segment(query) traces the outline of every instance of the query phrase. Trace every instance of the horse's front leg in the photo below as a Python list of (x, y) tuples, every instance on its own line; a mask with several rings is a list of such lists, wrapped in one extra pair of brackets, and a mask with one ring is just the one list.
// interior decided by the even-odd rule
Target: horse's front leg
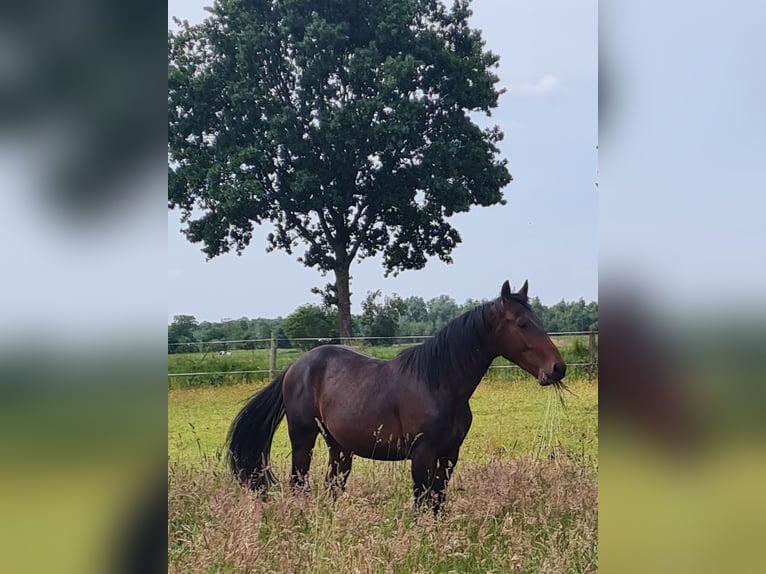
[(470, 428), (472, 421), (472, 414), (468, 403), (458, 408), (453, 425), (454, 433), (454, 439), (453, 446), (447, 450), (446, 454), (441, 453), (437, 460), (430, 501), (434, 514), (438, 514), (446, 498), (446, 491), (448, 484), (457, 462), (460, 448)]
[(459, 447), (457, 447), (445, 457), (438, 457), (436, 466), (430, 501), (433, 512), (435, 516), (438, 514), (446, 498), (446, 489), (457, 462), (459, 453)]
[(419, 509), (424, 501), (430, 504), (430, 496), (434, 480), (437, 461), (436, 451), (422, 441), (412, 452), (410, 456), (411, 460), (411, 472), (413, 481), (414, 507), (416, 511)]

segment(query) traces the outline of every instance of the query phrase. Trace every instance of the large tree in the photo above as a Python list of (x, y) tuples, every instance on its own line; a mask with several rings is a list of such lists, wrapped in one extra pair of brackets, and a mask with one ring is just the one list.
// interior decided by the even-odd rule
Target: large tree
[(307, 248), (298, 261), (335, 276), (340, 337), (351, 336), (350, 267), (354, 260), (381, 254), (386, 274), (423, 267), (429, 255), (451, 262), (450, 253), (462, 239), (447, 218), (474, 205), (505, 203), (500, 189), (512, 180), (504, 161), (497, 158), (502, 133), (497, 126), (483, 130), (472, 121), (471, 112), (489, 113), (497, 104), (497, 56), (484, 49), (480, 32), (469, 27), (469, 1), (458, 0), (449, 8), (435, 0), (217, 0), (205, 22), (192, 26), (179, 21), (179, 31), (169, 34), (169, 208), (181, 208), (187, 239), (201, 243), (208, 259), (234, 249), (239, 254), (250, 244), (256, 224), (271, 222), (274, 231), (267, 236), (268, 250), (282, 249), (290, 253), (301, 243)]

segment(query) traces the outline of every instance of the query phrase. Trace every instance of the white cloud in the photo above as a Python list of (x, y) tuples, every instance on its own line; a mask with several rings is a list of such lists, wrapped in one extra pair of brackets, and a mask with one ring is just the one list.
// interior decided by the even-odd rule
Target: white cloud
[(560, 80), (555, 76), (551, 74), (545, 74), (537, 82), (533, 83), (528, 82), (515, 86), (511, 86), (510, 93), (513, 95), (520, 95), (543, 96), (551, 94), (560, 90), (561, 84)]

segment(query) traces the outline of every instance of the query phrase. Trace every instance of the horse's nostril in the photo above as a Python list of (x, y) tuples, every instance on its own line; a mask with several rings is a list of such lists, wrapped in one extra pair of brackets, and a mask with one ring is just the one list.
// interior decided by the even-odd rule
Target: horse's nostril
[(560, 379), (564, 377), (566, 373), (566, 364), (562, 362), (555, 362), (553, 368), (553, 372), (554, 376)]

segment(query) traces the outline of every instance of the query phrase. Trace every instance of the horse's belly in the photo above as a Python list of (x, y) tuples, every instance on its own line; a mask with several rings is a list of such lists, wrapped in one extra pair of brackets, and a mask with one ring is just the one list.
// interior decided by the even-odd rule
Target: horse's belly
[(354, 454), (360, 457), (374, 460), (391, 461), (407, 460), (410, 448), (402, 448), (395, 445), (379, 444), (372, 448), (364, 449), (360, 451), (353, 451)]
[(412, 441), (407, 437), (400, 437), (398, 432), (387, 431), (385, 424), (375, 428), (356, 428), (352, 426), (326, 424), (326, 429), (332, 438), (343, 450), (364, 458), (379, 460), (402, 460), (407, 459), (412, 446)]

